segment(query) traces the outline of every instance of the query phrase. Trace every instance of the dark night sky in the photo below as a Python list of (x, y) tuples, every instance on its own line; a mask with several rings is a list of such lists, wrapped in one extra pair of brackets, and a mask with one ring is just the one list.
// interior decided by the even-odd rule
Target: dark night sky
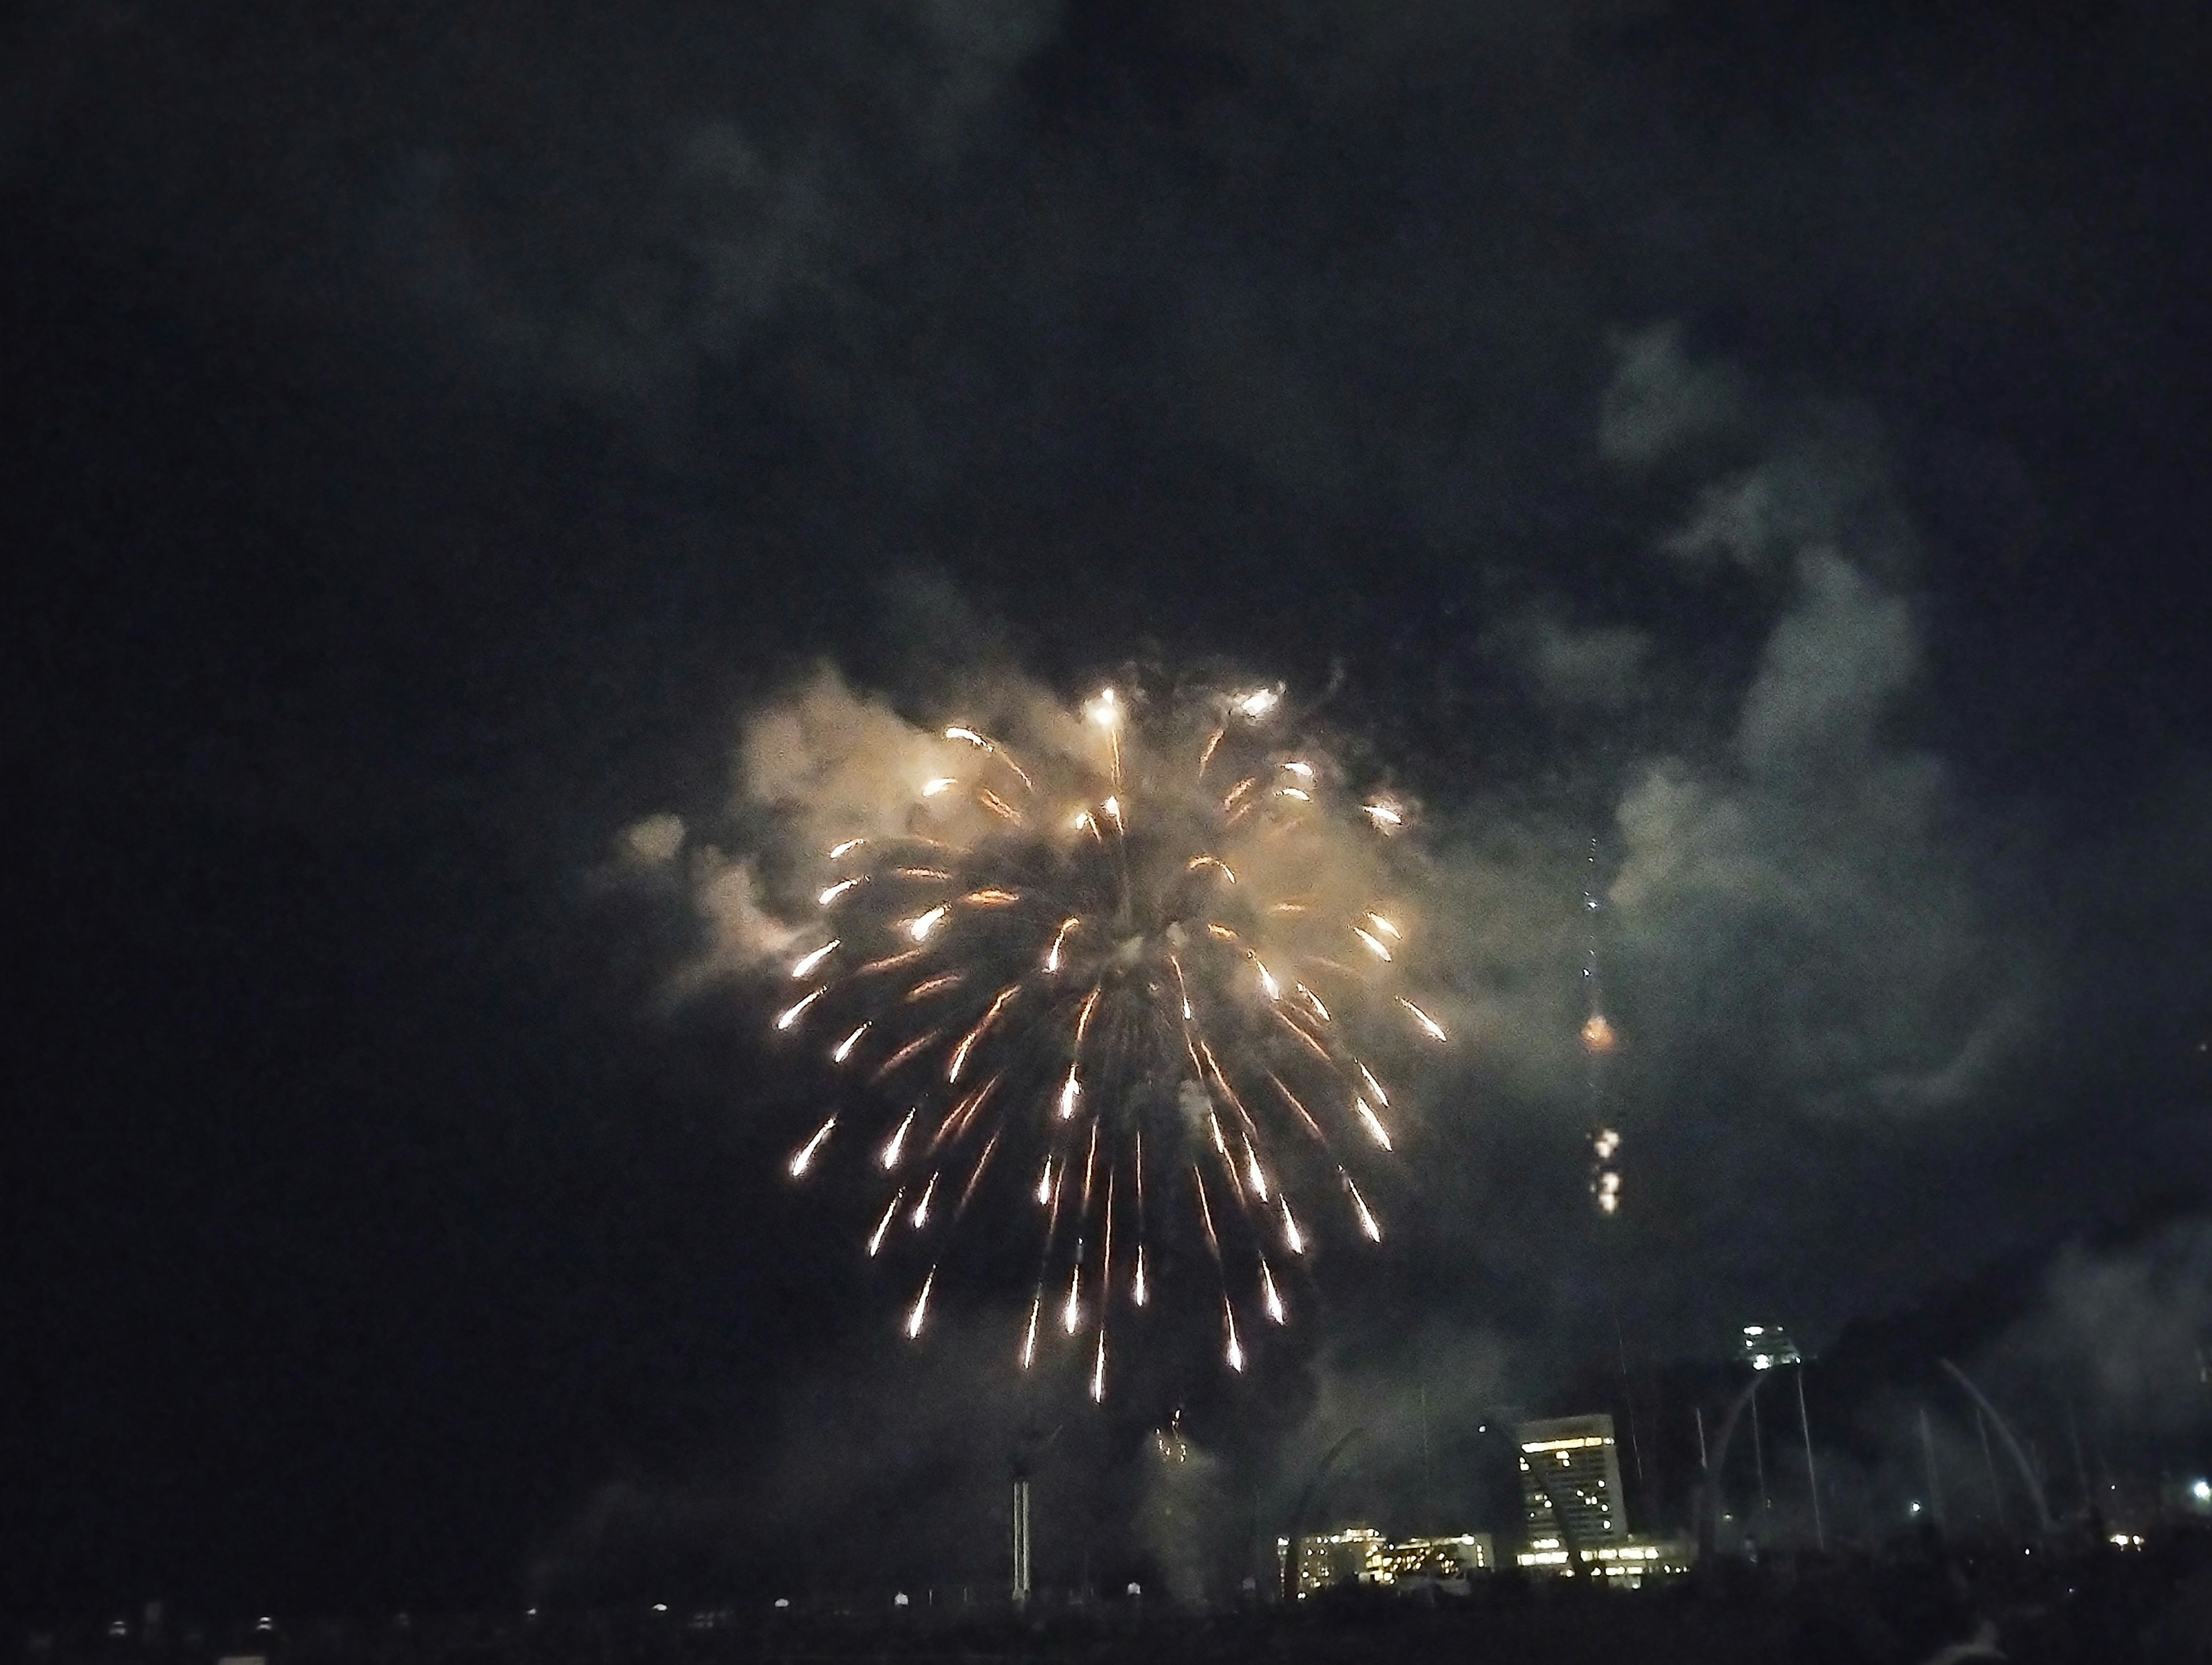
[[(815, 1087), (767, 1052), (746, 979), (673, 999), (701, 922), (606, 877), (621, 829), (667, 810), (743, 848), (732, 760), (748, 720), (829, 660), (851, 685), (939, 721), (949, 663), (990, 662), (1068, 694), (1121, 664), (1232, 661), (1311, 692), (1343, 674), (1330, 722), (1420, 796), (1465, 969), (1457, 995), (1499, 1037), (1431, 1082), (1425, 1178), (1365, 1295), (1243, 1390), (1170, 1382), (1069, 1444), (1095, 1519), (1144, 1512), (1127, 1442), (1185, 1389), (1233, 1487), (1280, 1474), (1347, 1395), (1412, 1380), (1403, 1335), (1476, 1403), (1533, 1401), (1594, 1348), (1608, 1276), (1654, 1355), (1707, 1350), (1750, 1307), (1820, 1337), (1973, 1270), (2198, 1196), (2212, 1004), (2212, 684), (2203, 670), (2212, 54), (2191, 7), (1620, 1), (1213, 7), (1021, 0), (828, 0), (817, 6), (29, 6), (0, 26), (0, 548), (9, 552), (13, 1090), (0, 1303), (0, 1609), (479, 1602), (654, 1575), (704, 1579), (867, 1512), (917, 1568), (972, 1513), (1022, 1403), (951, 1333), (928, 1359), (899, 1352), (838, 1223), (774, 1179)], [(1575, 998), (1557, 939), (1590, 836), (1602, 845), (1632, 1206), (1607, 1240), (1582, 1198), (1583, 1104), (1548, 1021)], [(2203, 1277), (2163, 1283), (2159, 1322), (2212, 1321)]]

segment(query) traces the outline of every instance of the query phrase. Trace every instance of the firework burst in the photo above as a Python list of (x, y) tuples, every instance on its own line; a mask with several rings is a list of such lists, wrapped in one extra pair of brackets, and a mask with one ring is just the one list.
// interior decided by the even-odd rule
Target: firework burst
[(920, 1336), (954, 1234), (988, 1210), (994, 1238), (1024, 1233), (1036, 1245), (1036, 1284), (1011, 1347), (1024, 1369), (1055, 1336), (1084, 1349), (1093, 1398), (1104, 1396), (1117, 1326), (1165, 1296), (1161, 1234), (1202, 1249), (1203, 1280), (1181, 1277), (1176, 1298), (1202, 1298), (1218, 1310), (1224, 1359), (1240, 1370), (1260, 1326), (1290, 1322), (1286, 1269), (1331, 1225), (1370, 1243), (1383, 1233), (1354, 1170), (1392, 1151), (1394, 1108), (1378, 1067), (1404, 1048), (1445, 1042), (1440, 1023), (1397, 987), (1414, 949), (1410, 922), (1382, 896), (1405, 809), (1385, 796), (1350, 794), (1323, 760), (1286, 745), (1279, 690), (1212, 693), (1168, 702), (1157, 714), (1110, 687), (1075, 713), (1051, 712), (1019, 754), (983, 731), (956, 724), (933, 744), (902, 833), (842, 840), (824, 853), (815, 943), (787, 966), (793, 991), (773, 1022), (785, 1038), (819, 1048), (849, 1090), (787, 1158), (794, 1180), (826, 1168), (839, 1148), (877, 1194), (866, 1211), (866, 1252), (911, 1268), (904, 1332)]

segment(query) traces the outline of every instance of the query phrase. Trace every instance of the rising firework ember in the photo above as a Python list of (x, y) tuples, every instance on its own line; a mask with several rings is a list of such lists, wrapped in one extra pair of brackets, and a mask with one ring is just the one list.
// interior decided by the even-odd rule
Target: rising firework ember
[[(1379, 1243), (1383, 1230), (1354, 1171), (1392, 1151), (1393, 1097), (1379, 1072), (1384, 1057), (1448, 1038), (1437, 1019), (1396, 987), (1416, 949), (1411, 922), (1379, 895), (1406, 811), (1389, 798), (1349, 794), (1325, 761), (1287, 746), (1279, 690), (1212, 693), (1151, 711), (1111, 687), (1022, 750), (964, 724), (943, 730), (901, 834), (842, 839), (823, 854), (815, 941), (787, 965), (793, 989), (774, 1028), (820, 1050), (848, 1085), (846, 1101), (795, 1146), (787, 1165), (794, 1179), (842, 1164), (879, 1193), (867, 1212), (866, 1254), (910, 1267), (904, 1331), (921, 1335), (949, 1248), (981, 1215), (996, 1242), (1018, 1231), (1036, 1243), (1036, 1284), (1012, 1349), (1024, 1369), (1054, 1340), (1083, 1348), (1093, 1398), (1103, 1398), (1117, 1326), (1159, 1299), (1202, 1299), (1218, 1311), (1224, 1359), (1240, 1370), (1261, 1326), (1288, 1322), (1287, 1267), (1322, 1230)], [(1205, 1249), (1203, 1291), (1164, 1287), (1161, 1233)]]

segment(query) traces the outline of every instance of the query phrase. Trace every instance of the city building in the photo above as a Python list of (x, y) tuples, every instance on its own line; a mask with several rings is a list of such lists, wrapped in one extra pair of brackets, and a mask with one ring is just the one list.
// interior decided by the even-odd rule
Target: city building
[[(1596, 1574), (1629, 1588), (1637, 1588), (1648, 1577), (1688, 1573), (1695, 1559), (1695, 1545), (1686, 1540), (1626, 1534), (1619, 1539), (1583, 1547), (1588, 1562)], [(1530, 1573), (1568, 1576), (1572, 1571), (1568, 1551), (1556, 1536), (1539, 1536), (1516, 1557), (1517, 1565)]]
[[(1595, 1414), (1523, 1423), (1515, 1430), (1529, 1553), (1557, 1553), (1565, 1565), (1571, 1550), (1594, 1557), (1602, 1545), (1627, 1536), (1619, 1456), (1611, 1415)], [(1523, 1566), (1550, 1565), (1521, 1556)]]
[[(1302, 1537), (1297, 1543), (1298, 1560), (1295, 1594), (1298, 1599), (1345, 1584), (1393, 1588), (1467, 1581), (1474, 1573), (1489, 1571), (1496, 1566), (1492, 1540), (1487, 1533), (1468, 1533), (1390, 1540), (1372, 1527), (1352, 1526), (1325, 1534)], [(1291, 1540), (1278, 1538), (1279, 1571), (1285, 1571), (1291, 1551)]]

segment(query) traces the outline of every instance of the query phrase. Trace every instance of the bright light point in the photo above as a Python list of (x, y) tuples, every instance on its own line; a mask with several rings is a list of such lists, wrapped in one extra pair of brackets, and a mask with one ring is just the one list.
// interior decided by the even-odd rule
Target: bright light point
[(1103, 1334), (1102, 1330), (1097, 1344), (1091, 1383), (1091, 1395), (1095, 1402), (1103, 1403), (1105, 1374), (1105, 1346)]
[(803, 1177), (814, 1158), (834, 1128), (836, 1118), (830, 1116), (789, 1160), (787, 1170), (793, 1178)]
[(1363, 1063), (1355, 1066), (1366, 1087), (1369, 1094), (1379, 1106), (1387, 1108), (1389, 1104), (1389, 1096), (1381, 1085)]
[(1331, 1015), (1328, 1008), (1310, 989), (1301, 984), (1297, 987), (1297, 992), (1307, 1003), (1323, 1023), (1332, 1022)]
[(1305, 1249), (1305, 1238), (1291, 1213), (1286, 1198), (1282, 1204), (1283, 1220), (1286, 1249), (1294, 1255), (1302, 1255)]
[(1386, 1152), (1392, 1149), (1391, 1140), (1387, 1131), (1371, 1107), (1364, 1099), (1355, 1099), (1355, 1109), (1370, 1137)]
[(1049, 1204), (1052, 1194), (1053, 1159), (1048, 1155), (1036, 1192), (1036, 1200), (1041, 1206)]
[(847, 878), (828, 886), (818, 894), (817, 902), (819, 905), (826, 908), (835, 902), (838, 897), (858, 886), (862, 882), (858, 878)]
[(2191, 1494), (2199, 1504), (2212, 1504), (2212, 1482), (2203, 1479), (2199, 1479), (2191, 1483)]
[(926, 1185), (925, 1189), (910, 1217), (910, 1224), (914, 1230), (922, 1230), (927, 1224), (938, 1176), (933, 1174)]
[(1581, 1029), (1580, 1038), (1585, 1050), (1594, 1054), (1602, 1054), (1614, 1050), (1618, 1044), (1618, 1034), (1604, 1014), (1594, 1012)]
[(792, 966), (790, 975), (793, 980), (802, 980), (812, 974), (840, 945), (836, 939), (803, 957)]
[(902, 928), (916, 942), (925, 941), (939, 923), (948, 915), (949, 908), (941, 904), (903, 923)]
[(848, 1059), (854, 1048), (870, 1027), (868, 1023), (863, 1022), (849, 1033), (831, 1052), (833, 1062), (842, 1064)]
[(1249, 720), (1257, 720), (1264, 717), (1274, 709), (1279, 700), (1279, 694), (1273, 689), (1261, 689), (1237, 697), (1232, 702), (1233, 709), (1239, 714)]
[(1060, 1119), (1066, 1120), (1073, 1116), (1081, 1090), (1079, 1081), (1072, 1069), (1058, 1095), (1058, 1113)]
[(1032, 1307), (1026, 1324), (1024, 1337), (1020, 1354), (1020, 1366), (1026, 1371), (1034, 1361), (1038, 1321), (1041, 1307), (1041, 1293), (1033, 1297)]
[(860, 837), (844, 841), (834, 846), (829, 852), (829, 859), (839, 860), (864, 846), (867, 841)]
[(1279, 1326), (1286, 1322), (1286, 1313), (1269, 1271), (1263, 1263), (1261, 1269), (1264, 1307), (1270, 1319)]
[(1104, 690), (1085, 707), (1085, 715), (1091, 721), (1110, 730), (1121, 720), (1116, 692), (1110, 687)]
[(1226, 1333), (1225, 1361), (1231, 1370), (1240, 1372), (1244, 1369), (1245, 1356), (1237, 1334), (1233, 1316), (1224, 1310)]
[(1255, 958), (1254, 962), (1261, 989), (1270, 1001), (1279, 1001), (1282, 994), (1279, 985), (1263, 963)]
[(1251, 1189), (1261, 1201), (1264, 1202), (1269, 1200), (1269, 1191), (1264, 1173), (1258, 1164), (1255, 1155), (1247, 1150), (1247, 1178)]
[(1361, 804), (1359, 811), (1378, 827), (1403, 827), (1406, 823), (1406, 817), (1393, 804)]
[(903, 1193), (902, 1189), (894, 1194), (867, 1242), (867, 1253), (872, 1258), (877, 1255), (890, 1226), (896, 1217)]
[(906, 1322), (905, 1332), (909, 1340), (917, 1339), (921, 1332), (925, 1320), (934, 1271), (933, 1267), (927, 1276)]
[(1354, 933), (1373, 954), (1386, 963), (1392, 961), (1393, 957), (1391, 951), (1377, 937), (1363, 927), (1353, 927)]
[(1062, 951), (1067, 937), (1075, 930), (1080, 922), (1079, 918), (1071, 917), (1062, 922), (1054, 937), (1043, 963), (1044, 969), (1048, 973), (1057, 973), (1062, 962)]
[(910, 1109), (884, 1145), (879, 1155), (880, 1165), (887, 1171), (896, 1168), (907, 1135), (915, 1118), (916, 1111)]
[(1346, 1190), (1354, 1207), (1363, 1232), (1370, 1241), (1379, 1243), (1382, 1239), (1382, 1232), (1378, 1223), (1369, 1209), (1353, 1182), (1346, 1175), (1345, 1181)]
[(1388, 919), (1373, 912), (1369, 912), (1364, 916), (1377, 933), (1394, 940), (1401, 940), (1402, 934), (1399, 927)]
[(943, 737), (948, 739), (961, 740), (987, 750), (990, 750), (990, 744), (976, 732), (963, 726), (951, 726), (945, 730)]
[(781, 1031), (788, 1030), (797, 1024), (807, 1010), (821, 998), (824, 991), (817, 989), (780, 1013), (775, 1021), (775, 1028)]
[(1315, 770), (1310, 763), (1294, 761), (1285, 763), (1284, 767), (1287, 771), (1296, 774), (1310, 783), (1315, 779)]
[(1286, 787), (1279, 790), (1279, 796), (1304, 802), (1311, 802), (1310, 794), (1301, 788)]
[(1399, 996), (1397, 1003), (1407, 1011), (1430, 1037), (1440, 1043), (1447, 1042), (1449, 1039), (1447, 1033), (1434, 1019), (1411, 1001)]
[(1080, 1320), (1079, 1291), (1080, 1274), (1079, 1268), (1072, 1277), (1069, 1290), (1063, 1309), (1062, 1322), (1065, 1333), (1073, 1334), (1079, 1327)]
[(924, 797), (934, 797), (941, 794), (957, 784), (957, 780), (952, 777), (936, 777), (925, 782), (921, 791)]

